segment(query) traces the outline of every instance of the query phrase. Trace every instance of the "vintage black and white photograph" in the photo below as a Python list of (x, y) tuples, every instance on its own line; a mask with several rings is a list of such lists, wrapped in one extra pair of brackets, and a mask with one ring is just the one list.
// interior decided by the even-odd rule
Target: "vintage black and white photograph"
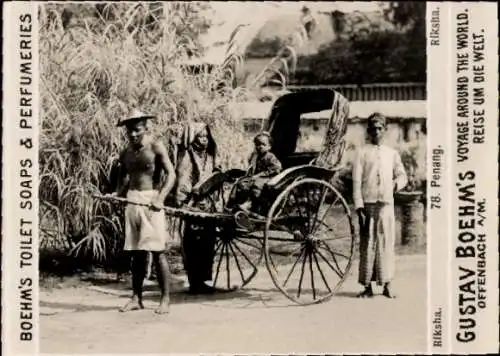
[(387, 2), (67, 2), (38, 4), (38, 31), (40, 122), (39, 141), (39, 303), (40, 352), (45, 353), (113, 354), (244, 353), (426, 353), (428, 344), (427, 300), (427, 173), (426, 2)]

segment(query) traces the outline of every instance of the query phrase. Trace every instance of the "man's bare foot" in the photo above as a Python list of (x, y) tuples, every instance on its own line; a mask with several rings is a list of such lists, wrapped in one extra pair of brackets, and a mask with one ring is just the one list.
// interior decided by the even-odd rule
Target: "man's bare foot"
[(170, 310), (170, 304), (168, 300), (162, 300), (159, 306), (155, 311), (156, 314), (168, 314)]
[(358, 298), (370, 298), (374, 296), (373, 291), (370, 285), (369, 287), (365, 287), (364, 291), (358, 294), (357, 297)]
[(137, 310), (144, 309), (144, 307), (142, 301), (141, 301), (136, 298), (132, 298), (130, 301), (121, 308), (118, 310), (121, 312), (125, 312)]

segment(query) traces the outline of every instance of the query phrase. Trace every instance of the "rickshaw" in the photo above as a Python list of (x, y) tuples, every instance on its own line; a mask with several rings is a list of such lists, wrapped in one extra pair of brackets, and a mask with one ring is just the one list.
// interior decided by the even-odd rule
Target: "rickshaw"
[[(349, 110), (347, 100), (337, 92), (327, 89), (318, 89), (301, 92), (286, 93), (275, 101), (263, 128), (270, 133), (272, 140), (272, 151), (283, 165), (283, 171), (268, 181), (255, 207), (249, 212), (240, 211), (235, 213), (228, 212), (225, 207), (236, 181), (247, 173), (239, 168), (215, 173), (197, 185), (186, 208), (164, 207), (166, 215), (179, 217), (186, 224), (202, 225), (210, 224), (216, 236), (214, 250), (211, 285), (219, 291), (231, 292), (246, 286), (256, 277), (260, 266), (265, 265), (276, 288), (293, 302), (303, 305), (319, 303), (330, 299), (338, 290), (348, 275), (353, 257), (355, 234), (349, 207), (345, 199), (332, 183), (332, 179), (340, 164), (345, 145), (343, 138), (346, 132)], [(297, 147), (303, 114), (326, 111), (331, 111), (321, 151), (298, 152)]]

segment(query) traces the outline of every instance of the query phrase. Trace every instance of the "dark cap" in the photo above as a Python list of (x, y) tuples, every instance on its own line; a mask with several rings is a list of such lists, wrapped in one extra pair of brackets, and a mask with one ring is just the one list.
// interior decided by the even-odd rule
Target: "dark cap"
[(386, 126), (386, 117), (383, 115), (379, 113), (374, 113), (368, 117), (368, 124), (369, 126), (373, 126), (376, 123), (380, 123)]

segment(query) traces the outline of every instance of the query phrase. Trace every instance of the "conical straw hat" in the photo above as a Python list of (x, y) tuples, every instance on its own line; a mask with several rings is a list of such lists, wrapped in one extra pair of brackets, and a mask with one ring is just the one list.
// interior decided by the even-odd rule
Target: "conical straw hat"
[(156, 117), (153, 115), (147, 114), (138, 109), (134, 108), (131, 112), (126, 118), (120, 119), (117, 125), (118, 126), (122, 126), (133, 121), (140, 120), (144, 120), (153, 119)]

